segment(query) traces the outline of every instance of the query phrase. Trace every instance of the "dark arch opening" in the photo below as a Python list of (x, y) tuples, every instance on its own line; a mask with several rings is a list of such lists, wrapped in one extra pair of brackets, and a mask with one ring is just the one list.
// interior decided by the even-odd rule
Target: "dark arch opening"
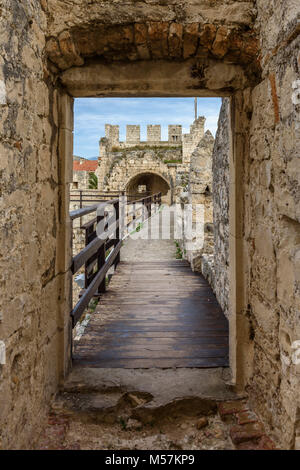
[(128, 195), (133, 196), (139, 195), (142, 197), (147, 194), (155, 194), (161, 191), (162, 195), (162, 200), (164, 203), (171, 204), (172, 200), (171, 188), (168, 182), (163, 178), (157, 174), (149, 172), (144, 172), (146, 173), (141, 173), (131, 178), (126, 187), (126, 191)]

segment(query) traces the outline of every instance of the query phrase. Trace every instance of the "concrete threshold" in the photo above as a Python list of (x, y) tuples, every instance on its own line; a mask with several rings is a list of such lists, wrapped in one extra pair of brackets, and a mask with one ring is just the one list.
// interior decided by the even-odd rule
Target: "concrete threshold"
[(241, 400), (243, 396), (238, 396), (226, 382), (229, 380), (229, 369), (225, 368), (195, 369), (191, 368), (165, 369), (152, 368), (148, 369), (104, 369), (74, 367), (61, 392), (53, 404), (53, 411), (57, 414), (71, 415), (75, 419), (85, 422), (99, 422), (114, 423), (119, 421), (121, 417), (134, 418), (145, 424), (163, 422), (171, 417), (189, 416), (194, 417), (215, 414), (218, 402)]

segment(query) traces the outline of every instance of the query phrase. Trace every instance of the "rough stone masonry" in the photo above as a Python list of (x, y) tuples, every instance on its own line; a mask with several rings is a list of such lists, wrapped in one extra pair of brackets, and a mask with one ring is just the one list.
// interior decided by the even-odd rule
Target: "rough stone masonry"
[(231, 0), (194, 0), (190, 2), (150, 0), (98, 0), (32, 0), (28, 2), (3, 0), (0, 12), (0, 168), (1, 175), (0, 284), (0, 339), (5, 345), (6, 364), (0, 365), (0, 448), (30, 448), (31, 437), (39, 429), (51, 398), (67, 375), (70, 365), (70, 271), (71, 253), (68, 191), (72, 178), (73, 96), (230, 96), (229, 205), (229, 286), (230, 352), (232, 380), (238, 390), (247, 391), (252, 405), (281, 447), (289, 449), (300, 447), (299, 348), (300, 331), (299, 304), (300, 267), (299, 128), (299, 20), (300, 6), (298, 0), (243, 1)]

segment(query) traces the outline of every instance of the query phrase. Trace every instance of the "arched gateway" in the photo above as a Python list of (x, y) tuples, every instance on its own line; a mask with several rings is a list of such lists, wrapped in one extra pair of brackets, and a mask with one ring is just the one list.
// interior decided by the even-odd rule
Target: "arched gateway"
[(125, 186), (126, 193), (129, 195), (136, 195), (141, 193), (141, 196), (146, 193), (155, 194), (160, 192), (162, 195), (162, 201), (168, 204), (172, 204), (173, 201), (171, 185), (164, 177), (154, 172), (149, 171), (147, 172), (137, 173), (135, 176), (131, 177)]

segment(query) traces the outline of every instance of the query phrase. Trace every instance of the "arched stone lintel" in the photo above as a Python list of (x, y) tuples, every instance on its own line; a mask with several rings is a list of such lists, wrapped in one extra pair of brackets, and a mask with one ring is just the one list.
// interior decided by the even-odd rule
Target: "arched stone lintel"
[(248, 78), (243, 67), (239, 65), (227, 63), (220, 60), (203, 60), (192, 59), (183, 61), (154, 60), (150, 61), (104, 63), (103, 61), (91, 60), (81, 67), (73, 67), (61, 73), (60, 78), (62, 83), (70, 95), (77, 97), (170, 97), (218, 96), (229, 96), (236, 90), (241, 90), (251, 86), (253, 77)]
[(163, 179), (168, 185), (171, 190), (174, 188), (174, 183), (171, 177), (169, 179), (167, 178), (161, 173), (157, 171), (148, 170), (142, 171), (141, 170), (136, 172), (135, 173), (129, 177), (124, 185), (123, 191), (124, 190), (126, 190), (133, 179), (139, 176), (145, 175), (148, 174), (152, 174), (157, 176)]

